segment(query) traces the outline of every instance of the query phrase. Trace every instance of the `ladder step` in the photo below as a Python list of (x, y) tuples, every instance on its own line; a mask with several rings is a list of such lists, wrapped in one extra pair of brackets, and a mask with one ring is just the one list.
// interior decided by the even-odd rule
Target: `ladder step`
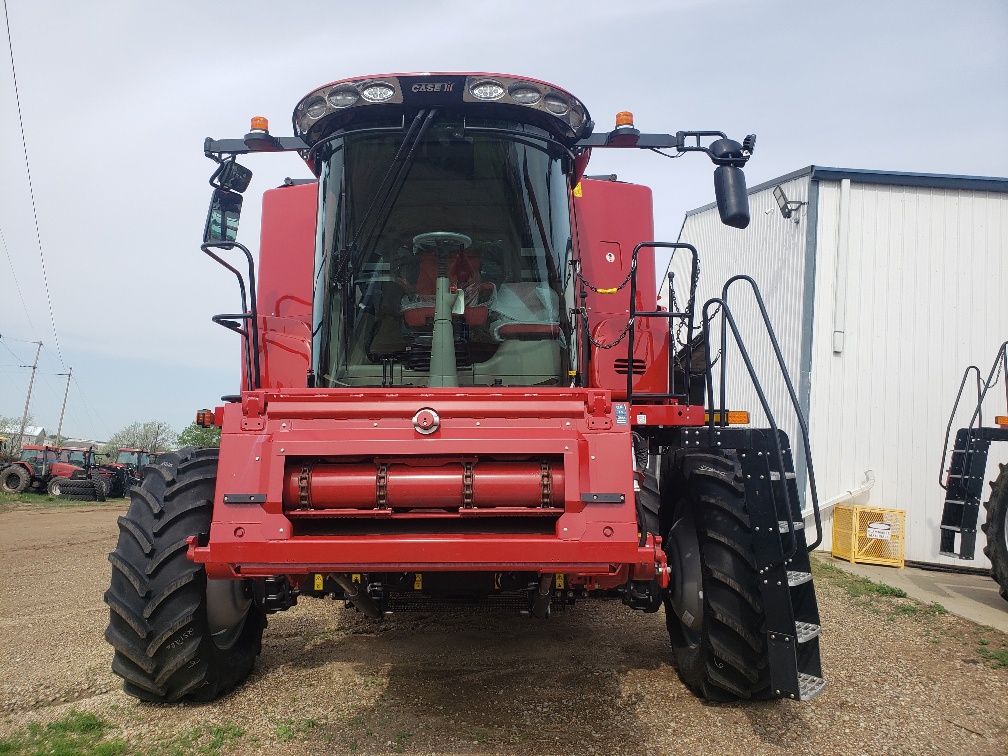
[(962, 528), (956, 525), (941, 525), (939, 529), (943, 530), (955, 532), (960, 532), (975, 533), (977, 529), (973, 528)]
[(796, 587), (812, 580), (812, 575), (810, 572), (788, 571), (787, 573), (788, 583), (789, 587)]
[(799, 673), (799, 682), (800, 700), (807, 701), (813, 699), (823, 692), (826, 684), (824, 679), (819, 677), (802, 673)]
[[(781, 479), (780, 472), (771, 470), (770, 473), (770, 479), (773, 481), (778, 481)], [(792, 479), (796, 479), (796, 474), (793, 472), (785, 472), (785, 479), (791, 480)]]
[[(778, 521), (780, 534), (784, 534), (788, 533), (788, 524), (786, 520), (781, 520), (783, 521)], [(804, 520), (800, 521), (795, 521), (793, 524), (793, 529), (796, 531), (803, 530), (805, 526)]]
[(821, 631), (821, 626), (817, 624), (799, 621), (795, 623), (797, 639), (799, 644), (806, 643), (819, 635)]

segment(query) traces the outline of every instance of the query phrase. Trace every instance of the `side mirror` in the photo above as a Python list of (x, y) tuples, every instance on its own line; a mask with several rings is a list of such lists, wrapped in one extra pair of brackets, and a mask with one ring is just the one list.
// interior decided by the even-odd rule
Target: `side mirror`
[(204, 243), (225, 242), (232, 242), (236, 239), (243, 197), (239, 194), (218, 188), (213, 193), (205, 226), (203, 238)]
[(716, 201), (721, 219), (724, 224), (741, 229), (746, 228), (750, 221), (749, 206), (744, 172), (741, 168), (728, 166), (720, 166), (715, 169), (714, 180)]

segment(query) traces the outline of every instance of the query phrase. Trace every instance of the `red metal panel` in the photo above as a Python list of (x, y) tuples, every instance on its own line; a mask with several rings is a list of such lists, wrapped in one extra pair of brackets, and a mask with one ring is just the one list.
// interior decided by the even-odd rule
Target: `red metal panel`
[[(574, 198), (582, 271), (587, 282), (597, 289), (618, 291), (607, 293), (599, 293), (589, 290), (586, 302), (590, 330), (597, 344), (616, 344), (628, 326), (630, 307), (630, 284), (626, 280), (631, 270), (633, 250), (639, 243), (653, 240), (652, 194), (648, 187), (620, 182), (582, 179)], [(637, 317), (634, 350), (634, 391), (664, 394), (668, 392), (668, 322), (664, 319)], [(628, 342), (626, 338), (613, 349), (593, 349), (589, 385), (611, 389), (615, 398), (626, 398)], [(637, 311), (657, 311), (654, 249), (644, 247), (637, 256)]]
[[(225, 406), (218, 481), (209, 544), (190, 548), (191, 557), (206, 565), (211, 576), (285, 574), (313, 571), (434, 570), (532, 570), (612, 577), (619, 573), (645, 575), (664, 560), (660, 552), (639, 547), (634, 498), (630, 425), (617, 419), (607, 392), (585, 389), (496, 389), (475, 392), (452, 389), (300, 389), (246, 392), (242, 402)], [(474, 499), (481, 498), (479, 485), (488, 484), (487, 505), (474, 520), (468, 518), (469, 509), (436, 511), (437, 528), (410, 528), (418, 513), (363, 510), (355, 517), (326, 518), (320, 509), (305, 518), (306, 509), (284, 514), (284, 500), (299, 495), (289, 472), (310, 463), (331, 469), (343, 464), (357, 483), (329, 491), (333, 497), (356, 492), (362, 500), (375, 496), (375, 460), (431, 478), (416, 502), (428, 505), (446, 484), (433, 465), (446, 458), (478, 460), (473, 469), (489, 471), (485, 481), (475, 480)], [(551, 506), (540, 510), (532, 532), (520, 523), (532, 521), (513, 504), (541, 495), (543, 459), (551, 460)], [(412, 417), (425, 406), (436, 411), (441, 421), (434, 434), (420, 434)], [(415, 479), (403, 488), (389, 493), (407, 505)], [(476, 532), (451, 530), (464, 517), (478, 525)], [(395, 533), (381, 530), (380, 522), (398, 522)], [(310, 521), (313, 528), (302, 532), (297, 523)], [(359, 523), (351, 533), (339, 522)], [(455, 487), (461, 480), (456, 472), (448, 484)]]
[[(632, 254), (637, 243), (654, 240), (651, 190), (645, 186), (619, 182), (582, 179), (573, 200), (577, 221), (578, 240), (583, 275), (587, 281), (597, 288), (617, 287), (630, 271)], [(656, 309), (655, 267), (653, 249), (643, 249), (638, 256), (638, 309), (652, 311)], [(592, 328), (601, 314), (626, 314), (629, 310), (629, 284), (616, 294), (598, 294), (589, 291), (587, 304)]]
[(257, 307), (261, 315), (291, 318), (310, 324), (312, 308), (312, 276), (313, 270), (318, 186), (313, 182), (268, 190), (263, 194), (258, 275)]

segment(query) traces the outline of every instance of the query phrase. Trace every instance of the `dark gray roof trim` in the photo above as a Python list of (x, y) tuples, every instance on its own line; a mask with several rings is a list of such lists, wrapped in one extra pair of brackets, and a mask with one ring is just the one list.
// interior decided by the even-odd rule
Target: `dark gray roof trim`
[[(901, 172), (835, 168), (811, 165), (749, 188), (747, 194), (752, 194), (801, 177), (811, 175), (812, 180), (840, 181), (848, 178), (854, 183), (948, 189), (958, 190), (1008, 193), (1008, 178)], [(715, 203), (711, 203), (687, 212), (687, 216), (695, 215), (717, 207)]]

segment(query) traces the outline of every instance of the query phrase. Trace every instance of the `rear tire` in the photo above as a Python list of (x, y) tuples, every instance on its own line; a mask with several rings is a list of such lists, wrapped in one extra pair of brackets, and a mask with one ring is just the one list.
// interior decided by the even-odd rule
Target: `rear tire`
[(32, 478), (28, 471), (18, 465), (11, 465), (3, 470), (0, 474), (0, 489), (7, 493), (12, 493), (19, 494), (25, 491), (29, 487)]
[(60, 487), (60, 498), (75, 501), (96, 501), (96, 496), (95, 489), (91, 481), (87, 479), (65, 479)]
[(220, 696), (248, 678), (260, 649), (266, 613), (245, 597), (246, 581), (208, 581), (204, 567), (187, 560), (186, 539), (193, 535), (205, 540), (209, 532), (218, 461), (218, 449), (187, 450), (163, 455), (157, 464), (146, 466), (143, 485), (130, 490), (131, 503), (126, 515), (119, 518), (120, 533), (116, 549), (108, 557), (113, 566), (111, 584), (104, 598), (110, 609), (110, 622), (104, 635), (115, 651), (111, 669), (124, 679), (124, 692), (145, 701), (170, 702), (184, 698), (206, 702)]
[(1001, 464), (999, 476), (991, 485), (991, 494), (985, 505), (987, 512), (987, 520), (981, 527), (987, 538), (987, 544), (984, 548), (984, 553), (992, 564), (991, 575), (999, 585), (1001, 597), (1008, 601), (1008, 466)]
[(68, 481), (68, 479), (64, 477), (54, 477), (48, 482), (47, 491), (48, 495), (60, 499), (63, 488)]
[(769, 664), (765, 636), (765, 619), (753, 549), (752, 528), (745, 502), (744, 487), (736, 452), (705, 450), (674, 454), (662, 474), (662, 525), (668, 527), (663, 544), (672, 574), (664, 599), (667, 625), (680, 678), (697, 696), (716, 701), (771, 698)]

